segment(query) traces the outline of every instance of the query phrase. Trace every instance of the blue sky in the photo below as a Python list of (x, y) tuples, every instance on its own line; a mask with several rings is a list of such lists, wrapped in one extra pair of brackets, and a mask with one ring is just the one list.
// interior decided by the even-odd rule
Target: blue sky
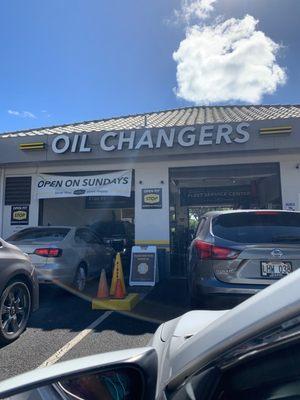
[[(0, 98), (1, 132), (123, 115), (201, 104), (202, 97), (195, 102), (182, 90), (183, 96), (177, 97), (173, 89), (179, 86), (176, 77), (177, 62), (173, 60), (173, 54), (186, 37), (187, 23), (175, 17), (174, 10), (181, 10), (182, 0), (25, 0), (2, 0), (0, 7)], [(282, 47), (276, 52), (276, 62), (286, 73), (285, 83), (277, 86), (273, 94), (264, 94), (261, 103), (299, 103), (299, 61), (300, 47), (298, 22), (300, 17), (300, 2), (296, 0), (215, 0), (214, 8), (207, 19), (201, 21), (196, 19), (189, 21), (189, 25), (207, 26), (218, 23), (216, 18), (226, 19), (231, 18), (242, 19), (247, 13), (258, 20), (256, 28)], [(237, 99), (217, 101), (218, 104), (239, 103)], [(181, 62), (186, 62), (186, 54), (180, 54)]]

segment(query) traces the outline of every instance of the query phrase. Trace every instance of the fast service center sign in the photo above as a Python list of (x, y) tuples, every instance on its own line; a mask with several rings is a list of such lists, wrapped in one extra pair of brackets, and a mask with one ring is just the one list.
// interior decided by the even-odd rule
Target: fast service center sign
[(84, 176), (64, 176), (43, 174), (39, 174), (36, 185), (37, 195), (38, 199), (69, 197), (92, 196), (119, 196), (130, 197), (131, 193), (131, 189), (132, 171), (130, 170), (116, 172), (103, 174)]
[[(112, 132), (105, 132), (99, 133), (99, 138), (96, 146), (92, 145), (92, 141), (89, 134), (76, 134), (72, 136), (63, 134), (56, 136), (51, 143), (51, 149), (55, 154), (76, 153), (89, 153), (94, 151), (115, 152), (113, 151), (152, 149), (171, 148), (178, 146), (182, 148), (188, 148), (197, 146), (230, 145), (247, 143), (250, 139), (249, 128), (249, 124), (244, 122), (234, 125), (226, 124), (204, 125), (152, 129)], [(93, 133), (91, 138), (95, 139), (95, 133)]]

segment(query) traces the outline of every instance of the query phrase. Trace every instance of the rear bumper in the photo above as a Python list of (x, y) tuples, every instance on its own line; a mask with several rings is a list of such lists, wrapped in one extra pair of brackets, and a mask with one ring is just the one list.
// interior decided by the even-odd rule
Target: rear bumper
[(225, 283), (217, 280), (218, 279), (203, 279), (198, 281), (195, 285), (196, 297), (203, 300), (209, 304), (224, 304), (225, 308), (229, 304), (233, 306), (238, 304), (250, 297), (254, 295), (266, 287), (266, 285), (242, 285)]
[(202, 294), (229, 294), (236, 295), (234, 294), (246, 295), (250, 296), (255, 294), (266, 287), (266, 285), (245, 285), (233, 284), (222, 282), (216, 279), (204, 279), (198, 281), (196, 285), (199, 290), (200, 290)]
[(76, 271), (71, 268), (63, 268), (59, 265), (46, 265), (42, 267), (44, 268), (36, 268), (39, 283), (55, 283), (55, 280), (64, 284), (68, 284), (72, 283), (74, 278), (75, 272)]

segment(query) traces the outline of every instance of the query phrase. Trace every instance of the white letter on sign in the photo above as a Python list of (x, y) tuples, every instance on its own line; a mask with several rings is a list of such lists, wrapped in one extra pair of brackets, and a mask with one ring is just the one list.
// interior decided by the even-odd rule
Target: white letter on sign
[(65, 135), (58, 135), (52, 142), (52, 151), (57, 154), (61, 154), (66, 152), (68, 149), (70, 145), (70, 140), (69, 136)]
[(147, 147), (152, 149), (153, 147), (153, 143), (151, 134), (151, 130), (145, 130), (143, 134), (139, 140), (136, 146), (135, 147), (136, 150), (140, 149), (143, 146), (147, 146)]
[(249, 133), (246, 129), (250, 128), (248, 123), (241, 123), (237, 125), (236, 131), (240, 136), (241, 137), (237, 137), (233, 140), (237, 143), (244, 143), (248, 142), (248, 141), (250, 137)]
[(86, 146), (87, 139), (87, 135), (85, 134), (83, 135), (82, 136), (80, 146), (79, 152), (91, 152), (91, 148)]
[(115, 145), (108, 146), (106, 143), (106, 140), (111, 137), (112, 138), (116, 137), (117, 135), (117, 133), (112, 132), (108, 132), (103, 134), (102, 134), (100, 138), (100, 146), (102, 150), (107, 151), (113, 151), (117, 148), (116, 147)]
[(212, 145), (212, 137), (213, 133), (214, 125), (209, 126), (203, 125), (205, 126), (201, 126), (201, 129), (199, 141), (199, 145)]
[[(195, 127), (185, 127), (180, 130), (178, 136), (178, 142), (180, 146), (186, 147), (193, 146), (195, 143), (195, 134), (188, 133), (189, 132), (193, 132), (195, 131)], [(186, 132), (187, 134), (185, 137)]]
[(218, 126), (216, 142), (217, 145), (221, 143), (223, 138), (225, 142), (225, 143), (229, 144), (232, 143), (230, 136), (233, 130), (233, 129), (230, 125), (226, 124), (224, 124)]
[(135, 132), (136, 131), (131, 131), (133, 132), (130, 132), (129, 136), (125, 136), (125, 132), (120, 132), (119, 135), (119, 139), (117, 149), (119, 150), (123, 150), (123, 144), (128, 143), (128, 149), (131, 150), (132, 150), (134, 146)]

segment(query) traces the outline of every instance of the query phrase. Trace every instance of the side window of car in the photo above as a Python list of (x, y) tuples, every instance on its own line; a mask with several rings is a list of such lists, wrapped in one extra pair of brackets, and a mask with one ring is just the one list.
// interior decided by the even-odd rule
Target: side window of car
[(81, 237), (83, 238), (84, 242), (90, 245), (95, 244), (102, 244), (102, 240), (96, 235), (91, 231), (87, 229), (83, 229), (81, 232)]
[(78, 229), (75, 234), (74, 239), (76, 243), (81, 244), (87, 243), (86, 242), (85, 236), (84, 234), (84, 230), (80, 229)]
[(258, 355), (251, 357), (249, 361), (243, 361), (223, 374), (213, 399), (220, 400), (235, 400), (239, 399), (248, 400), (256, 399), (263, 400), (283, 400), (300, 399), (300, 353), (299, 342), (283, 346), (281, 349), (263, 354), (258, 353)]
[(89, 232), (89, 236), (90, 240), (89, 243), (92, 244), (102, 244), (100, 245), (104, 244), (103, 240), (97, 235), (92, 232)]
[(284, 343), (282, 347), (272, 351), (270, 348), (264, 352), (255, 354), (249, 352), (249, 359), (235, 360), (230, 360), (228, 365), (221, 363), (221, 368), (216, 365), (206, 370), (192, 376), (174, 392), (169, 393), (168, 399), (173, 400), (191, 399), (212, 400), (293, 400), (300, 399), (300, 350), (299, 341), (290, 344)]
[[(221, 374), (218, 368), (213, 367), (198, 374), (197, 374), (189, 379), (177, 390), (173, 393), (170, 393), (168, 398), (171, 400), (195, 399), (208, 400), (212, 400), (212, 396), (213, 396), (219, 383), (221, 378)], [(228, 400), (233, 400), (231, 399), (225, 399)]]

